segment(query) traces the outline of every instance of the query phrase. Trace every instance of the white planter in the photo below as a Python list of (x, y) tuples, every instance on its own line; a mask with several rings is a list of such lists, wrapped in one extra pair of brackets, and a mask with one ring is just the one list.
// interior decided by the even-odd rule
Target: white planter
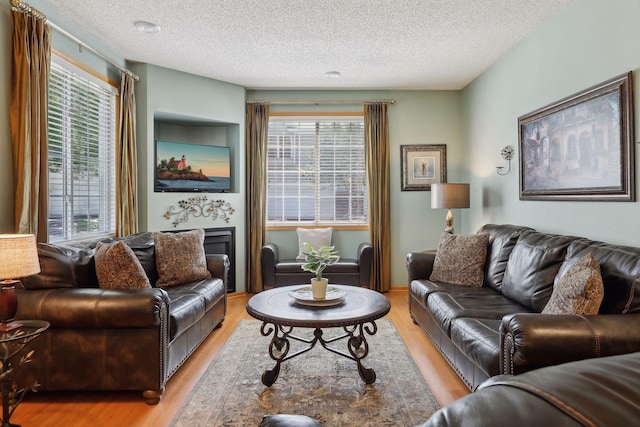
[(324, 278), (320, 280), (315, 279), (311, 279), (312, 294), (314, 299), (326, 299), (326, 294), (328, 282), (328, 278)]

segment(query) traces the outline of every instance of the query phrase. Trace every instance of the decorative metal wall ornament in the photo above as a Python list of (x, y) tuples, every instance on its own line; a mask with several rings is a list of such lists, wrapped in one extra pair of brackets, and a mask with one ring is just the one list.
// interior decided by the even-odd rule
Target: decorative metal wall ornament
[(181, 223), (187, 222), (191, 216), (196, 217), (210, 217), (214, 220), (221, 219), (228, 223), (230, 219), (230, 215), (234, 213), (235, 209), (230, 204), (230, 203), (220, 199), (211, 201), (205, 196), (195, 196), (178, 202), (178, 207), (170, 206), (168, 210), (164, 215), (167, 220), (171, 220), (174, 227)]
[(514, 153), (514, 147), (511, 145), (507, 146), (505, 146), (501, 151), (501, 155), (504, 160), (508, 160), (508, 170), (505, 172), (503, 172), (504, 167), (500, 166), (496, 167), (497, 171), (498, 174), (502, 176), (509, 174), (511, 169), (511, 161), (513, 157)]

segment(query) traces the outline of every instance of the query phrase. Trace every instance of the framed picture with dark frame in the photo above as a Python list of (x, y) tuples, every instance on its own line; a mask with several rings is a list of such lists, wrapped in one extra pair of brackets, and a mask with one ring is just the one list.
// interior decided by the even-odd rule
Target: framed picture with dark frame
[(445, 183), (447, 178), (446, 169), (446, 145), (442, 144), (434, 145), (401, 145), (402, 172), (401, 191), (431, 191), (431, 184), (438, 183)]
[(520, 200), (622, 201), (635, 201), (635, 170), (632, 89), (632, 74), (629, 72), (520, 117), (518, 121), (519, 129), (520, 181)]

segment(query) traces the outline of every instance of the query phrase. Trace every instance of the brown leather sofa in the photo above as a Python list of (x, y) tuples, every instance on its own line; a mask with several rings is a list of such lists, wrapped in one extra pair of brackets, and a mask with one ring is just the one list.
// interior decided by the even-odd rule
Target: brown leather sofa
[[(275, 243), (268, 243), (262, 247), (261, 256), (263, 289), (291, 285), (309, 283), (314, 274), (302, 270), (303, 261), (295, 259), (280, 259), (278, 247)], [(342, 258), (335, 264), (327, 267), (322, 276), (328, 278), (330, 283), (369, 287), (373, 252), (373, 247), (368, 243), (361, 243), (358, 248), (355, 259)]]
[(437, 411), (422, 427), (499, 427), (504, 426), (537, 427), (541, 426), (570, 427), (584, 426), (613, 427), (638, 425), (640, 416), (640, 353), (590, 359), (543, 368), (515, 376), (497, 376), (489, 379), (480, 386), (476, 392), (466, 396)]
[[(62, 246), (39, 244), (39, 254), (42, 273), (24, 279), (24, 289), (18, 290), (18, 311), (15, 319), (36, 319), (48, 321), (52, 326), (32, 344), (36, 352), (31, 363), (23, 367), (20, 373), (22, 381), (28, 384), (38, 381), (41, 390), (140, 390), (148, 404), (158, 403), (168, 380), (215, 327), (220, 325), (226, 315), (226, 285), (229, 263), (227, 255), (207, 255), (207, 269), (213, 274), (211, 279), (163, 288), (129, 289), (99, 289), (93, 256), (96, 241), (86, 245)], [(121, 239), (132, 248), (154, 287), (158, 277), (155, 261), (155, 250), (151, 233), (141, 233)]]
[[(577, 237), (540, 233), (528, 227), (488, 224), (477, 232), (490, 234), (483, 286), (476, 288), (429, 281), (436, 251), (408, 253), (407, 260), (409, 283), (409, 310), (414, 321), (420, 325), (469, 388), (474, 391), (485, 379), (501, 374), (518, 374), (542, 367), (585, 359), (640, 351), (640, 248), (619, 246)], [(565, 262), (575, 260), (590, 252), (600, 265), (604, 286), (604, 297), (598, 314), (589, 316), (540, 314), (552, 294), (554, 279)]]

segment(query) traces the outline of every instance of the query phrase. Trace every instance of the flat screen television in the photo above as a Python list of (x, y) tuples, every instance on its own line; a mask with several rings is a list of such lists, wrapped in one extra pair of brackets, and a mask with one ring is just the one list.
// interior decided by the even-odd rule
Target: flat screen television
[(154, 192), (203, 192), (218, 193), (231, 191), (230, 156), (230, 147), (174, 142), (156, 140), (155, 145), (155, 154), (156, 158), (154, 188)]

